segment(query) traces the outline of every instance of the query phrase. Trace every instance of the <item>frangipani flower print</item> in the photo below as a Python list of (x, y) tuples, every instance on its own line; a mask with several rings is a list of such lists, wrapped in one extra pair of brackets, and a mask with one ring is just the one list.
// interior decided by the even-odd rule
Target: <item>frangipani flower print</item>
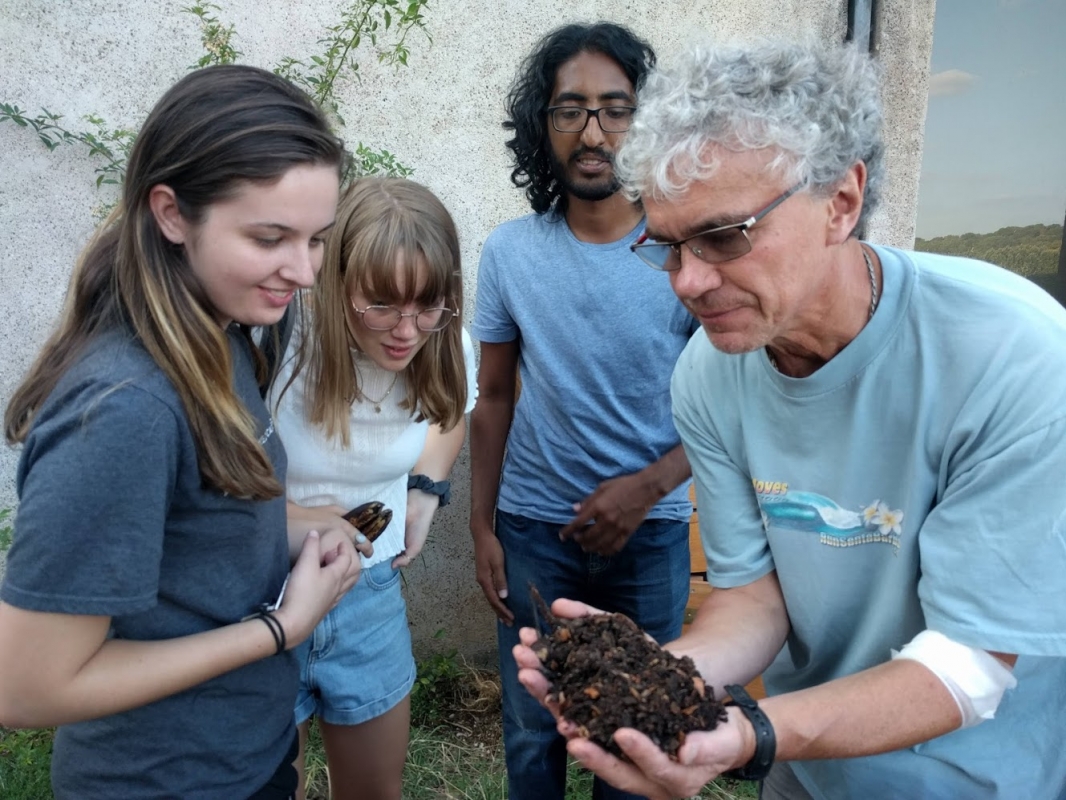
[(891, 534), (900, 535), (902, 530), (902, 523), (904, 515), (902, 510), (890, 510), (884, 506), (872, 520), (873, 524), (878, 526), (880, 533), (884, 535)]
[(874, 521), (884, 513), (888, 511), (888, 507), (879, 500), (876, 500), (862, 510), (862, 515), (864, 523), (868, 525), (873, 524), (881, 524)]
[(903, 510), (892, 510), (878, 499), (862, 509), (862, 518), (866, 525), (878, 528), (879, 532), (884, 535), (893, 534), (898, 535), (902, 533)]

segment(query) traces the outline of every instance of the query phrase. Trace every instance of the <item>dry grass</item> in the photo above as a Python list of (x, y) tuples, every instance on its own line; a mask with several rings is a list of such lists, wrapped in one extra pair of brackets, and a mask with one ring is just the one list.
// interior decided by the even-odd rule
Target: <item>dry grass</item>
[[(507, 787), (500, 717), (500, 685), (496, 673), (472, 668), (459, 658), (456, 670), (442, 669), (439, 660), (431, 671), (453, 677), (439, 680), (430, 694), (434, 703), (420, 712), (421, 724), (413, 724), (404, 775), (404, 800), (507, 800)], [(309, 800), (328, 800), (327, 783), (320, 739), (314, 726), (309, 752)], [(699, 797), (703, 800), (746, 800), (757, 797), (756, 785), (724, 780), (706, 787)], [(568, 775), (567, 800), (591, 800), (592, 776), (572, 762)]]

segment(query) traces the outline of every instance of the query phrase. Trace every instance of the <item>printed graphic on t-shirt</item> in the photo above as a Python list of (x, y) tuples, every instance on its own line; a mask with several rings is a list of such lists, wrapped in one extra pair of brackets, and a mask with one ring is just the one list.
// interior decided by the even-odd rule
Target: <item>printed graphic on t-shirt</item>
[(259, 438), (259, 442), (261, 445), (265, 445), (275, 431), (273, 419), (271, 418), (267, 427), (263, 433)]
[(892, 509), (878, 498), (857, 510), (846, 509), (827, 497), (811, 492), (790, 490), (788, 483), (752, 479), (761, 512), (764, 529), (775, 528), (818, 534), (821, 544), (837, 547), (847, 547), (872, 543), (890, 544), (898, 550), (902, 533), (903, 511)]

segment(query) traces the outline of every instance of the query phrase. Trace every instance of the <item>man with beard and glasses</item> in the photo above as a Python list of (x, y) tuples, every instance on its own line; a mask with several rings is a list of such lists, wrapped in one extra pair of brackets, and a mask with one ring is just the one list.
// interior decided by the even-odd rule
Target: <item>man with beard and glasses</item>
[[(661, 643), (679, 635), (689, 583), (688, 523), (692, 510), (687, 496), (690, 470), (670, 415), (669, 380), (675, 361), (698, 326), (671, 291), (668, 276), (648, 269), (629, 249), (644, 230), (644, 209), (621, 195), (613, 163), (635, 109), (636, 92), (655, 59), (649, 45), (615, 24), (567, 25), (548, 34), (525, 61), (508, 98), (505, 128), (515, 133), (507, 145), (514, 153), (513, 183), (524, 188), (535, 213), (501, 225), (488, 237), (482, 253), (473, 333), (482, 341), (478, 401), (471, 424), (472, 490), (471, 522), (479, 583), (497, 616), (506, 754), (510, 799), (564, 797), (567, 752), (552, 717), (519, 685), (512, 649), (518, 642), (518, 627), (535, 622), (527, 585), (533, 581), (548, 602), (564, 595), (629, 615)], [(597, 782), (595, 797), (634, 797)]]

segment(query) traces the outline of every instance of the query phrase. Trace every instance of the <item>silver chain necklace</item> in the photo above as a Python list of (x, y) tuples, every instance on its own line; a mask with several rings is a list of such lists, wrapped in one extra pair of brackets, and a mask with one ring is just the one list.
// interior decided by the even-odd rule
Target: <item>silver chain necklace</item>
[(860, 245), (869, 276), (871, 288), (871, 300), (868, 321), (872, 319), (876, 310), (879, 300), (879, 291), (877, 283), (873, 264), (869, 254), (866, 248)]
[[(871, 297), (868, 321), (873, 317), (879, 302), (879, 292), (874, 267), (869, 254), (866, 248), (860, 245), (860, 247), (869, 276), (871, 291)], [(766, 350), (770, 363), (774, 370), (780, 372), (777, 361), (767, 345)]]

